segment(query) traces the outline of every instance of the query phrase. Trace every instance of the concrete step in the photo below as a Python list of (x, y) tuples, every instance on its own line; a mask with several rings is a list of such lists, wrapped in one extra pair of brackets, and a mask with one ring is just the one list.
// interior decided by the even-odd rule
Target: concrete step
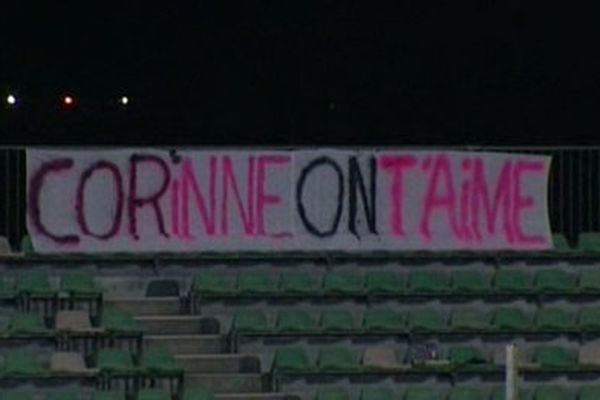
[(139, 325), (143, 330), (145, 334), (155, 335), (164, 334), (172, 335), (181, 334), (219, 334), (219, 323), (217, 319), (190, 315), (151, 315), (149, 316), (139, 316), (135, 318)]
[(105, 299), (104, 302), (105, 307), (109, 307), (128, 312), (136, 316), (165, 315), (176, 315), (181, 314), (182, 310), (180, 298), (176, 297), (150, 298), (140, 297), (115, 297)]
[(260, 361), (257, 357), (244, 355), (232, 354), (182, 354), (175, 357), (178, 366), (182, 368), (187, 372), (192, 373), (261, 373)]
[(269, 390), (269, 380), (267, 375), (255, 374), (231, 374), (215, 373), (211, 374), (205, 373), (191, 373), (184, 376), (184, 384), (186, 388), (202, 387), (217, 393), (261, 393)]
[(163, 347), (175, 354), (211, 354), (226, 353), (228, 350), (226, 337), (221, 335), (144, 335), (143, 341), (145, 348), (156, 347)]
[(215, 395), (215, 400), (300, 400), (301, 396), (292, 394), (278, 393), (223, 393)]

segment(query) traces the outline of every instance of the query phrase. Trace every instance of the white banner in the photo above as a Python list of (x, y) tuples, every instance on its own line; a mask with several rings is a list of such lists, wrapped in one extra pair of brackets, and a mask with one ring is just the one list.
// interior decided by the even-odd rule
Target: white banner
[(167, 151), (139, 149), (105, 151), (27, 150), (28, 228), (35, 250), (42, 253), (99, 252), (154, 252), (328, 250), (353, 251), (386, 250), (496, 250), (500, 249), (535, 250), (552, 248), (547, 203), (547, 185), (550, 157), (536, 155), (447, 151), (363, 150), (355, 151), (327, 149), (280, 151), (266, 150), (239, 151), (235, 150)]

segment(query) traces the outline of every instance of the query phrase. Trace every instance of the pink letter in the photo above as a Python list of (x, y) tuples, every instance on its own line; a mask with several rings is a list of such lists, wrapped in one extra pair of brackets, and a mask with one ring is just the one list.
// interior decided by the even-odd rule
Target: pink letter
[(183, 233), (185, 237), (193, 238), (190, 231), (189, 198), (189, 188), (191, 187), (194, 193), (196, 204), (202, 220), (205, 227), (205, 231), (208, 236), (214, 236), (216, 233), (215, 213), (216, 203), (215, 190), (216, 176), (217, 160), (215, 156), (211, 156), (209, 160), (210, 165), (209, 174), (209, 204), (210, 212), (207, 208), (205, 198), (199, 187), (195, 173), (193, 163), (191, 159), (185, 158), (182, 163), (182, 176), (181, 180), (182, 192), (182, 205)]
[(404, 186), (403, 182), (404, 172), (405, 169), (413, 168), (417, 163), (415, 156), (384, 156), (380, 158), (379, 163), (380, 167), (385, 170), (390, 171), (393, 177), (392, 184), (390, 188), (391, 204), (392, 207), (391, 212), (392, 231), (395, 236), (404, 236), (403, 214)]
[(266, 233), (264, 211), (266, 206), (269, 205), (273, 206), (281, 203), (281, 199), (279, 196), (266, 194), (265, 189), (266, 171), (268, 164), (279, 165), (289, 164), (290, 160), (289, 156), (263, 155), (258, 157), (257, 186), (257, 231), (258, 235), (279, 238), (292, 236), (292, 234), (288, 232), (274, 233)]
[(538, 173), (543, 172), (544, 168), (542, 162), (532, 161), (518, 160), (513, 171), (514, 175), (513, 186), (514, 184), (513, 195), (512, 219), (514, 227), (514, 232), (518, 241), (527, 245), (545, 244), (545, 240), (543, 236), (536, 235), (530, 236), (525, 235), (522, 230), (521, 219), (521, 212), (525, 209), (535, 207), (535, 203), (533, 198), (529, 196), (523, 197), (521, 194), (521, 183), (522, 174), (527, 173)]
[(247, 235), (254, 235), (254, 181), (255, 159), (252, 155), (248, 159), (247, 182), (246, 186), (247, 198), (247, 207), (245, 210), (239, 191), (236, 178), (232, 164), (232, 159), (228, 156), (224, 156), (222, 160), (223, 166), (223, 174), (222, 181), (223, 189), (221, 225), (222, 227), (222, 234), (228, 236), (228, 221), (229, 217), (228, 212), (228, 188), (231, 186), (240, 217), (244, 226), (244, 233)]

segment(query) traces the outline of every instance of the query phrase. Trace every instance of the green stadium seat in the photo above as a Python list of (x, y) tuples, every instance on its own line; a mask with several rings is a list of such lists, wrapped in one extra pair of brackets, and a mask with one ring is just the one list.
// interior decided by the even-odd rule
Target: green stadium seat
[(415, 332), (440, 332), (446, 330), (446, 314), (433, 309), (423, 309), (421, 310), (415, 310), (409, 313), (409, 330)]
[(588, 386), (584, 386), (579, 389), (579, 393), (578, 400), (596, 400), (600, 399), (600, 385), (586, 385)]
[(581, 309), (578, 316), (577, 326), (579, 330), (586, 331), (600, 331), (600, 307), (587, 307)]
[(68, 273), (61, 277), (60, 287), (61, 285), (61, 291), (77, 295), (97, 295), (101, 293), (101, 290), (96, 283), (92, 275), (81, 271), (74, 271)]
[(474, 309), (455, 309), (452, 313), (450, 323), (451, 329), (454, 331), (471, 331), (475, 332), (489, 330), (490, 326), (490, 316), (488, 313)]
[(562, 331), (568, 330), (573, 328), (574, 322), (572, 317), (572, 313), (556, 307), (543, 307), (538, 310), (535, 319), (535, 323), (536, 329), (545, 331), (547, 330), (551, 331), (555, 330)]
[(578, 285), (578, 289), (583, 292), (600, 293), (600, 269), (595, 269), (591, 270), (585, 270), (581, 272)]
[(534, 281), (534, 288), (538, 293), (557, 292), (571, 292), (575, 287), (575, 276), (561, 269), (545, 269), (545, 270), (536, 271)]
[(600, 233), (596, 232), (584, 232), (579, 234), (578, 239), (578, 250), (585, 252), (592, 252), (590, 253), (600, 252)]
[(308, 355), (304, 349), (300, 347), (289, 347), (285, 348), (280, 348), (276, 350), (273, 363), (273, 370), (280, 372), (303, 372), (311, 370), (311, 364)]
[(164, 389), (140, 389), (137, 395), (136, 400), (171, 400), (171, 396), (170, 396), (169, 392)]
[(226, 296), (234, 293), (233, 285), (231, 281), (227, 279), (227, 277), (224, 272), (218, 271), (206, 270), (194, 276), (192, 284), (192, 291), (201, 294), (199, 295), (216, 296)]
[(571, 251), (572, 250), (566, 238), (563, 234), (553, 234), (552, 237), (553, 246), (553, 250), (559, 252)]
[(215, 394), (212, 390), (204, 388), (194, 388), (190, 389), (186, 389), (183, 396), (183, 400), (215, 400)]
[(363, 323), (363, 327), (366, 332), (403, 332), (405, 327), (405, 322), (402, 314), (392, 309), (368, 309), (365, 313)]
[(51, 332), (46, 327), (42, 316), (34, 313), (23, 313), (19, 312), (11, 315), (8, 326), (8, 332), (11, 336), (16, 335), (32, 335), (45, 334)]
[(394, 393), (391, 388), (383, 386), (376, 386), (374, 387), (366, 387), (362, 389), (360, 396), (360, 400), (395, 400)]
[(447, 400), (486, 400), (482, 389), (475, 387), (456, 387), (451, 389), (450, 393)]
[(483, 364), (487, 362), (487, 360), (481, 349), (473, 346), (457, 346), (449, 348), (447, 358), (451, 364), (459, 365), (472, 364)]
[(132, 358), (130, 353), (121, 349), (115, 349), (106, 348), (98, 350), (96, 367), (105, 372), (128, 372), (134, 369)]
[(14, 297), (15, 293), (14, 289), (4, 278), (0, 278), (0, 299), (9, 299)]
[(4, 366), (3, 370), (4, 374), (11, 376), (27, 376), (29, 377), (43, 374), (45, 370), (43, 367), (36, 354), (27, 350), (16, 350), (4, 354)]
[(96, 391), (91, 395), (91, 400), (126, 400), (126, 397), (125, 392), (121, 391)]
[(355, 323), (354, 318), (351, 312), (347, 310), (326, 310), (321, 313), (320, 323), (320, 327), (323, 331), (328, 332), (346, 332), (355, 330)]
[(12, 389), (14, 390), (0, 391), (0, 399), (3, 400), (33, 400), (37, 397), (31, 392), (25, 391), (21, 389)]
[(103, 311), (101, 324), (108, 332), (121, 333), (126, 333), (139, 332), (140, 329), (136, 321), (131, 314), (127, 312), (115, 309), (106, 309)]
[(572, 400), (572, 396), (565, 388), (561, 386), (551, 385), (545, 385), (536, 387), (533, 398), (533, 400)]
[(48, 393), (45, 399), (46, 400), (81, 400), (80, 396), (79, 391), (73, 390), (62, 390), (60, 391), (55, 391)]
[(149, 348), (143, 352), (140, 362), (140, 366), (144, 371), (152, 373), (167, 373), (179, 371), (176, 363), (175, 356), (168, 350), (164, 348), (158, 348)]
[(577, 357), (575, 353), (563, 347), (557, 346), (540, 346), (535, 349), (533, 355), (533, 361), (538, 364), (543, 368), (569, 368), (577, 365)]
[(289, 295), (302, 295), (309, 296), (319, 292), (318, 291), (317, 283), (311, 275), (305, 272), (297, 271), (289, 271), (281, 274), (279, 285), (279, 290), (283, 293)]
[(255, 310), (239, 310), (235, 312), (233, 319), (232, 327), (235, 332), (263, 332), (268, 330), (269, 328), (267, 317), (263, 311), (254, 309)]
[(323, 372), (353, 372), (359, 370), (359, 364), (357, 358), (351, 349), (342, 347), (334, 347), (330, 348), (320, 349), (317, 361), (318, 368)]
[(464, 293), (468, 294), (479, 293), (488, 293), (491, 288), (491, 282), (488, 276), (480, 271), (470, 270), (456, 270), (452, 272), (451, 279), (451, 285), (453, 292), (460, 294)]
[(493, 284), (494, 290), (498, 292), (515, 293), (522, 293), (531, 291), (532, 278), (530, 274), (522, 270), (514, 269), (500, 269), (495, 275)]
[(363, 278), (358, 272), (352, 271), (328, 271), (325, 275), (323, 282), (323, 288), (325, 293), (335, 295), (339, 294), (344, 295), (354, 295), (363, 293)]
[(237, 290), (240, 294), (257, 295), (267, 295), (276, 292), (275, 282), (271, 273), (267, 271), (257, 271), (252, 270), (248, 271), (240, 271), (237, 276)]
[(318, 388), (315, 399), (318, 400), (349, 400), (350, 398), (349, 394), (347, 390), (341, 387), (322, 387)]
[(409, 273), (408, 289), (411, 293), (428, 294), (442, 294), (447, 292), (449, 288), (449, 283), (446, 274), (437, 271), (421, 270), (414, 270)]
[(51, 286), (49, 278), (46, 273), (39, 271), (32, 271), (30, 272), (21, 274), (16, 280), (16, 291), (20, 294), (27, 294), (37, 296), (50, 296), (56, 293)]
[(392, 295), (397, 294), (403, 291), (405, 283), (398, 274), (392, 271), (369, 271), (366, 275), (365, 285), (367, 293), (373, 295)]
[(317, 326), (316, 322), (315, 322), (307, 311), (297, 309), (299, 310), (282, 310), (278, 312), (276, 326), (278, 332), (311, 332), (316, 330)]
[[(504, 400), (506, 399), (505, 392), (506, 390), (505, 386), (498, 386), (494, 388), (493, 388), (490, 400)], [(527, 400), (529, 397), (529, 391), (525, 389), (519, 389), (518, 392), (518, 400)]]
[(21, 243), (21, 247), (20, 245), (21, 251), (25, 254), (31, 254), (35, 253), (34, 247), (30, 236), (26, 235), (22, 238)]
[(497, 331), (529, 331), (531, 328), (532, 322), (526, 313), (517, 308), (507, 307), (503, 307), (496, 310), (493, 317), (492, 324), (493, 329)]
[(406, 390), (404, 400), (446, 400), (446, 390), (440, 388), (430, 387), (410, 387)]

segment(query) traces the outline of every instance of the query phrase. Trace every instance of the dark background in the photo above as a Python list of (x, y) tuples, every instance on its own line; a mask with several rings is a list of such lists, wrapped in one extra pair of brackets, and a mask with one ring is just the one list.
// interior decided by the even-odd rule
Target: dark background
[[(597, 144), (599, 97), (598, 10), (581, 8), (576, 2), (504, 0), (406, 1), (389, 6), (382, 3), (338, 1), (300, 2), (278, 1), (210, 2), (162, 2), (160, 7), (147, 3), (122, 2), (117, 8), (110, 4), (51, 2), (45, 7), (3, 3), (0, 13), (0, 93), (3, 101), (10, 90), (22, 100), (16, 109), (0, 106), (0, 135), (2, 144), (241, 145), (364, 145)], [(60, 96), (68, 92), (76, 96), (77, 106), (68, 112), (60, 107)], [(115, 100), (124, 93), (132, 99), (129, 107), (122, 109)]]

